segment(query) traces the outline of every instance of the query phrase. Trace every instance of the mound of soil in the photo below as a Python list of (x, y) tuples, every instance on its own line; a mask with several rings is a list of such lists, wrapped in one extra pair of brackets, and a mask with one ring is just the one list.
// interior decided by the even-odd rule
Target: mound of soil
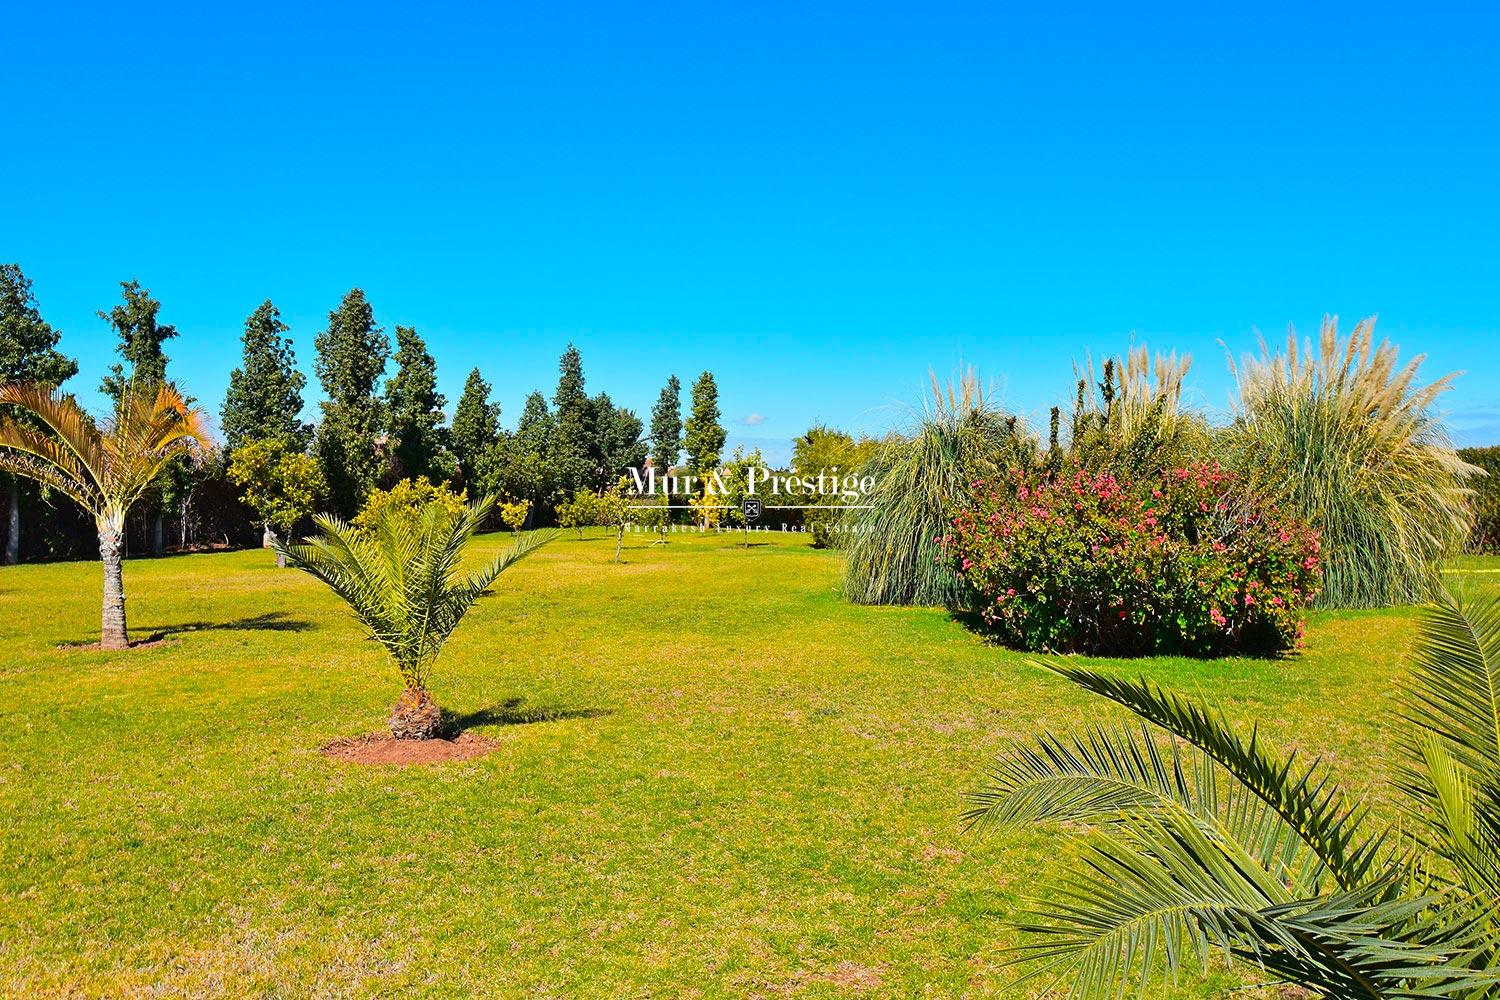
[(499, 748), (500, 743), (474, 733), (465, 732), (452, 739), (396, 739), (387, 731), (353, 739), (334, 740), (319, 751), (329, 758), (349, 763), (369, 765), (397, 765), (430, 764), (469, 760), (485, 755)]

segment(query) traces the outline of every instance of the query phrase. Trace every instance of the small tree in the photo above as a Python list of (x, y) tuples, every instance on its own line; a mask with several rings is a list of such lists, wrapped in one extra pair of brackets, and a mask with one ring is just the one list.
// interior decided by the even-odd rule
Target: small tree
[(715, 496), (715, 502), (721, 506), (720, 522), (745, 529), (744, 543), (748, 548), (750, 523), (744, 513), (745, 502), (752, 497), (750, 490), (749, 473), (750, 469), (760, 469), (764, 467), (764, 461), (758, 448), (746, 454), (741, 447), (736, 447), (732, 460), (719, 472), (720, 488)]
[(619, 563), (625, 530), (631, 522), (633, 514), (626, 493), (626, 486), (629, 480), (622, 477), (615, 485), (594, 499), (593, 523), (613, 530), (616, 535), (616, 546), (614, 561)]
[(597, 523), (597, 505), (599, 497), (587, 489), (579, 489), (571, 499), (559, 503), (556, 510), (559, 528), (577, 529), (580, 541), (584, 536), (584, 528)]
[(721, 520), (721, 497), (704, 492), (688, 498), (693, 517), (701, 528), (705, 530), (717, 527)]
[(664, 498), (660, 502), (645, 504), (640, 503), (641, 497), (632, 496), (637, 502), (632, 511), (636, 523), (655, 531), (658, 537), (651, 542), (651, 546), (668, 543), (671, 523), (669, 501)]
[(412, 521), (407, 510), (391, 503), (374, 512), (365, 531), (334, 517), (318, 517), (321, 535), (300, 546), (278, 545), (292, 564), (327, 584), (350, 608), (374, 640), (382, 644), (405, 684), (388, 721), (393, 735), (399, 739), (428, 739), (441, 735), (442, 713), (426, 688), (431, 668), (446, 642), (469, 609), (502, 572), (552, 538), (553, 531), (519, 536), (515, 545), (477, 573), (466, 577), (458, 573), (467, 541), (492, 511), (493, 501), (487, 497), (456, 515), (439, 503), (427, 504)]
[[(278, 537), (289, 538), (297, 523), (313, 514), (319, 499), (326, 494), (327, 487), (320, 467), (314, 458), (295, 448), (284, 437), (247, 442), (232, 452), (228, 473), (229, 479), (244, 490), (244, 501), (261, 517), (264, 532), (263, 545), (273, 548)], [(277, 548), (277, 566), (285, 567), (284, 552)]]
[(502, 524), (509, 528), (514, 532), (522, 529), (525, 525), (531, 511), (531, 501), (524, 499), (502, 498), (497, 504), (498, 517)]

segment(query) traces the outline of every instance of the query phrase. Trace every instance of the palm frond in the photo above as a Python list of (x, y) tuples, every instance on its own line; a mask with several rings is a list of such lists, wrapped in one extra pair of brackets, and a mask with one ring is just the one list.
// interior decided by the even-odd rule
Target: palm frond
[(1174, 739), (1163, 749), (1143, 726), (1139, 730), (1095, 728), (1073, 741), (1045, 734), (1032, 744), (1019, 744), (1001, 756), (988, 772), (990, 784), (969, 795), (972, 806), (963, 816), (971, 829), (982, 831), (1035, 822), (1080, 822), (1107, 826), (1144, 813), (1177, 812), (1190, 818), (1214, 842), (1240, 845), (1269, 876), (1309, 896), (1319, 890), (1327, 869), (1299, 831), (1264, 801), (1237, 782), (1222, 780), (1220, 765), (1208, 754)]
[(401, 508), (382, 511), (364, 531), (338, 518), (324, 516), (316, 519), (320, 534), (303, 544), (274, 543), (290, 563), (321, 580), (343, 599), (371, 637), (382, 645), (409, 687), (424, 688), (430, 667), (469, 609), (503, 571), (553, 538), (554, 531), (532, 532), (518, 538), (515, 545), (474, 574), (462, 575), (461, 564), (466, 544), (491, 510), (494, 502), (488, 496), (455, 516), (437, 504), (429, 504), (413, 518)]
[(1213, 840), (1182, 811), (1129, 813), (1105, 833), (1089, 839), (1084, 858), (1085, 869), (1031, 900), (1022, 928), (1040, 939), (1012, 950), (1013, 961), (1040, 963), (1025, 978), (1068, 975), (1071, 997), (1123, 996), (1134, 981), (1140, 996), (1151, 996), (1152, 977), (1158, 966), (1172, 979), (1192, 965), (1205, 970), (1214, 954), (1243, 960), (1339, 1000), (1461, 996), (1496, 982), (1494, 975), (1471, 966), (1469, 950), (1485, 941), (1486, 931), (1472, 923), (1432, 940), (1423, 932), (1442, 914), (1443, 897), (1402, 898), (1395, 883), (1385, 879), (1333, 897), (1299, 898), (1259, 867), (1251, 856), (1231, 842)]
[(1270, 807), (1298, 833), (1343, 888), (1352, 890), (1374, 876), (1388, 836), (1383, 832), (1368, 835), (1364, 830), (1366, 811), (1360, 804), (1351, 805), (1318, 759), (1301, 765), (1295, 753), (1281, 754), (1253, 729), (1247, 739), (1237, 732), (1219, 712), (1148, 683), (1115, 678), (1072, 665), (1032, 661), (1091, 691), (1123, 705), (1142, 718), (1201, 749)]
[(1483, 891), (1500, 902), (1500, 600), (1472, 603), (1445, 594), (1425, 612), (1403, 690), (1401, 714), (1411, 727), (1398, 743), (1403, 756), (1396, 783), (1412, 797), (1411, 817), (1426, 846), (1451, 863), (1460, 880), (1473, 891)]

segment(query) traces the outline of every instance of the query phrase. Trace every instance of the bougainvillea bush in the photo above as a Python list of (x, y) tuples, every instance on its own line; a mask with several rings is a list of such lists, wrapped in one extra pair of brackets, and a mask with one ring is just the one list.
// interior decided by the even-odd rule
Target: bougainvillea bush
[(1118, 655), (1173, 653), (1207, 656), (1235, 653), (1268, 654), (1293, 648), (1301, 638), (1306, 612), (1319, 587), (1319, 541), (1311, 529), (1269, 506), (1248, 501), (1231, 474), (1210, 463), (1169, 470), (1158, 479), (1129, 485), (1108, 474), (1072, 469), (1053, 474), (1016, 472), (1008, 482), (974, 482), (970, 502), (955, 514), (943, 546), (969, 596), (970, 608), (1003, 642), (1023, 649)]

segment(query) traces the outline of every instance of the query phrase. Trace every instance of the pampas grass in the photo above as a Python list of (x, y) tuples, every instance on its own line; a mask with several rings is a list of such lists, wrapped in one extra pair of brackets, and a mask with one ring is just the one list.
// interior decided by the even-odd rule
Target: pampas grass
[(1232, 366), (1238, 386), (1238, 415), (1230, 437), (1238, 467), (1256, 488), (1298, 514), (1323, 534), (1324, 586), (1320, 604), (1327, 607), (1373, 607), (1425, 601), (1434, 589), (1440, 557), (1459, 550), (1470, 529), (1464, 480), (1478, 471), (1455, 454), (1434, 411), (1435, 401), (1451, 386), (1452, 373), (1424, 386), (1416, 381), (1422, 355), (1400, 366), (1397, 348), (1385, 341), (1373, 343), (1374, 318), (1362, 321), (1346, 339), (1339, 336), (1336, 317), (1324, 320), (1317, 350), (1289, 332), (1285, 352), (1273, 354), (1263, 341), (1261, 355)]
[(847, 547), (844, 593), (854, 603), (892, 605), (946, 605), (959, 598), (959, 585), (935, 540), (946, 532), (954, 509), (965, 501), (974, 480), (1004, 475), (1009, 469), (1035, 462), (1037, 443), (1015, 416), (1007, 415), (989, 398), (972, 367), (944, 387), (933, 374), (931, 398), (917, 415), (910, 432), (885, 439), (865, 469), (877, 485), (865, 498), (866, 509), (846, 511)]
[(1191, 366), (1191, 357), (1168, 353), (1151, 354), (1145, 346), (1137, 346), (1123, 356), (1104, 361), (1102, 378), (1096, 382), (1091, 361), (1080, 368), (1068, 457), (1096, 471), (1107, 469), (1123, 475), (1155, 475), (1165, 468), (1203, 457), (1211, 436), (1205, 418), (1183, 406), (1184, 383)]

